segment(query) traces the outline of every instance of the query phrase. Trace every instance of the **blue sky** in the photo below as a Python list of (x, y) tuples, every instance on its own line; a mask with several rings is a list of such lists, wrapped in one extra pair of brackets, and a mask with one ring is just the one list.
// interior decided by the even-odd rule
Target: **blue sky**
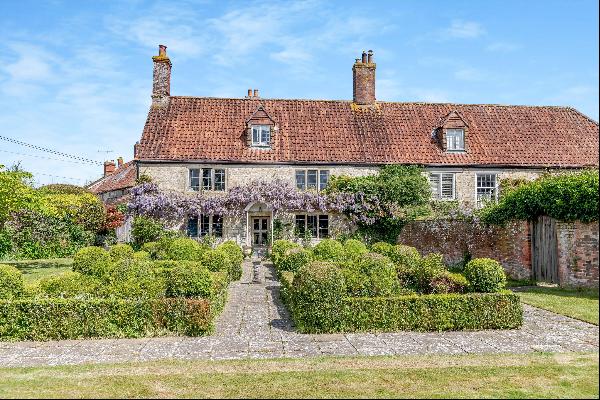
[[(235, 1), (137, 1), (72, 1), (2, 1), (0, 7), (3, 22), (0, 28), (0, 135), (100, 161), (121, 156), (128, 160), (133, 156), (133, 144), (140, 138), (150, 101), (152, 70), (151, 56), (157, 54), (157, 44), (166, 44), (173, 64), (171, 91), (172, 95), (243, 97), (248, 88), (258, 88), (264, 98), (352, 99), (352, 63), (362, 50), (374, 49), (377, 66), (377, 98), (385, 101), (571, 105), (598, 121), (598, 1), (579, 1), (349, 1), (312, 0), (295, 2)], [(9, 165), (20, 160), (22, 167), (34, 173), (38, 183), (65, 182), (80, 184), (100, 177), (102, 167), (71, 162), (57, 156), (0, 140), (0, 164)]]

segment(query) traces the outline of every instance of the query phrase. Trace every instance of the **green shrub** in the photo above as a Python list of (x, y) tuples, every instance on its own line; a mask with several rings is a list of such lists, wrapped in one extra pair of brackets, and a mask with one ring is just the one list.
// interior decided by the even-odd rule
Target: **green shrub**
[(207, 268), (199, 266), (189, 266), (180, 264), (169, 270), (167, 277), (166, 295), (169, 297), (180, 297), (191, 298), (195, 297), (206, 298), (210, 298), (212, 295), (213, 284), (212, 279), (212, 274)]
[(109, 252), (112, 260), (115, 261), (127, 259), (132, 259), (134, 255), (134, 250), (130, 245), (126, 244), (117, 244), (110, 247)]
[(134, 252), (133, 257), (134, 260), (141, 261), (150, 261), (151, 259), (150, 253), (146, 252), (147, 251), (139, 250), (141, 251)]
[(390, 296), (400, 294), (400, 286), (396, 275), (396, 271), (395, 267), (388, 257), (382, 255), (377, 253), (367, 253), (354, 262), (342, 264), (342, 272), (344, 277), (348, 295), (354, 297), (363, 297)]
[(375, 253), (381, 254), (386, 256), (391, 257), (392, 253), (393, 253), (394, 247), (392, 244), (385, 242), (377, 242), (371, 245), (371, 251)]
[(293, 280), (293, 313), (297, 328), (302, 332), (306, 330), (317, 332), (326, 332), (339, 329), (339, 312), (343, 303), (343, 299), (346, 295), (346, 288), (342, 272), (335, 264), (324, 262), (313, 262), (299, 269)]
[(207, 249), (207, 248), (191, 238), (177, 238), (173, 239), (163, 240), (168, 243), (165, 247), (165, 259), (176, 260), (198, 261), (202, 259), (203, 254)]
[(232, 263), (227, 253), (222, 250), (215, 249), (213, 250), (209, 250), (204, 253), (202, 259), (202, 265), (206, 266), (210, 271), (217, 272), (221, 271), (229, 273), (232, 267), (231, 268)]
[[(523, 310), (518, 295), (511, 293), (491, 293), (489, 294), (445, 294), (415, 295), (395, 297), (357, 298), (349, 298), (345, 299), (334, 329), (330, 329), (328, 333), (367, 331), (377, 332), (416, 331), (475, 330), (492, 329), (514, 329), (520, 327), (523, 321)], [(303, 332), (310, 333), (320, 331), (321, 326), (311, 326), (303, 323)]]
[(343, 260), (344, 256), (344, 248), (342, 244), (338, 241), (333, 239), (322, 239), (314, 248), (313, 253), (316, 260), (325, 261), (339, 261)]
[(231, 268), (232, 268), (231, 279), (235, 281), (241, 279), (242, 273), (242, 264), (244, 259), (244, 255), (242, 250), (240, 246), (235, 242), (230, 240), (223, 243), (217, 246), (217, 250), (224, 251), (228, 256), (232, 265)]
[(131, 232), (133, 243), (136, 248), (140, 248), (144, 243), (157, 241), (165, 235), (165, 229), (161, 223), (149, 217), (141, 216), (137, 216), (133, 219)]
[(395, 264), (399, 265), (414, 266), (421, 262), (421, 257), (417, 249), (413, 247), (399, 244), (394, 246), (391, 252), (388, 256)]
[(426, 293), (430, 293), (430, 283), (436, 278), (446, 274), (447, 271), (443, 262), (443, 255), (436, 253), (431, 253), (421, 258), (419, 267), (415, 271), (415, 282), (419, 291)]
[(498, 261), (487, 258), (477, 258), (470, 261), (465, 267), (464, 274), (469, 283), (471, 290), (477, 292), (492, 293), (501, 291), (506, 286), (506, 276), (502, 267)]
[(0, 300), (5, 299), (13, 299), (21, 297), (24, 291), (24, 286), (22, 274), (17, 268), (4, 264), (0, 264)]
[(369, 252), (365, 244), (358, 240), (354, 239), (348, 239), (343, 244), (345, 256), (351, 259), (355, 259)]
[(82, 298), (88, 298), (97, 297), (100, 291), (103, 286), (101, 281), (97, 278), (90, 276), (81, 274), (77, 272), (69, 271), (58, 275), (45, 278), (39, 281), (39, 288), (47, 297), (60, 298), (71, 298), (75, 297)]
[(307, 249), (300, 247), (293, 247), (286, 250), (283, 256), (279, 257), (279, 264), (278, 269), (282, 271), (286, 271), (297, 272), (301, 267), (310, 263), (313, 259), (313, 255), (311, 251)]
[(291, 248), (300, 248), (301, 246), (297, 244), (287, 240), (275, 240), (272, 246), (271, 251), (271, 260), (275, 268), (279, 268), (280, 259), (284, 256), (285, 251)]
[(430, 292), (439, 294), (456, 293), (463, 293), (467, 291), (469, 285), (467, 280), (462, 274), (456, 273), (452, 273), (448, 272), (433, 278), (430, 284)]
[(64, 339), (142, 337), (164, 335), (182, 335), (197, 336), (211, 332), (213, 318), (219, 310), (218, 306), (205, 299), (167, 299), (149, 300), (93, 299), (85, 300), (69, 298), (70, 299), (34, 299), (7, 301), (0, 299), (0, 340), (60, 340)]
[(148, 242), (143, 244), (140, 249), (143, 251), (147, 252), (150, 256), (152, 260), (155, 260), (160, 258), (164, 258), (165, 257), (160, 257), (160, 254), (162, 250), (159, 242), (153, 241), (152, 242)]
[(480, 212), (481, 221), (487, 224), (503, 225), (512, 220), (534, 220), (541, 215), (546, 215), (562, 221), (571, 221), (580, 220), (584, 222), (597, 221), (599, 214), (599, 178), (598, 169), (547, 175), (533, 181), (519, 185), (506, 191), (498, 202), (487, 204)]
[(107, 251), (99, 247), (85, 247), (77, 252), (74, 258), (72, 270), (87, 275), (99, 277), (105, 274), (111, 266), (111, 256)]

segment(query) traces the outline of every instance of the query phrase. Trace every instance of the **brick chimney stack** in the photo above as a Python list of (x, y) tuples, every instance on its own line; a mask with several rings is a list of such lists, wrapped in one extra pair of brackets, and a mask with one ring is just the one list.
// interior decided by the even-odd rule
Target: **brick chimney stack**
[(114, 173), (115, 169), (116, 169), (115, 162), (112, 160), (108, 161), (105, 161), (104, 164), (104, 176)]
[(124, 163), (123, 161), (123, 157), (118, 157), (117, 162), (117, 169), (122, 167)]
[(152, 107), (163, 107), (168, 105), (170, 93), (171, 65), (172, 66), (171, 62), (166, 52), (166, 45), (159, 45), (159, 52), (158, 56), (154, 56), (152, 57), (154, 65), (153, 72), (153, 80), (152, 103)]
[(376, 100), (375, 95), (375, 73), (376, 65), (373, 61), (373, 51), (369, 49), (368, 53), (363, 50), (362, 57), (356, 60), (353, 66), (353, 102), (359, 105), (374, 105)]

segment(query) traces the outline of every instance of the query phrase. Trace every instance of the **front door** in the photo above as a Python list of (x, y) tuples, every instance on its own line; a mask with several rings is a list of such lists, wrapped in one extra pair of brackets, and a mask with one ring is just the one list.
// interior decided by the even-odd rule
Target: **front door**
[(266, 246), (268, 242), (269, 234), (269, 217), (252, 217), (252, 246)]

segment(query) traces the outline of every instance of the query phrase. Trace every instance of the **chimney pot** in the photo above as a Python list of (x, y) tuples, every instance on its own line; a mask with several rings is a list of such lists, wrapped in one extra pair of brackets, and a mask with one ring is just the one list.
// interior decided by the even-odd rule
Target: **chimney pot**
[(124, 162), (123, 161), (123, 157), (118, 157), (117, 162), (117, 168), (121, 168)]
[(247, 94), (247, 98), (251, 98), (252, 96), (252, 89), (248, 89)]
[(362, 63), (367, 63), (367, 54), (363, 49), (362, 56)]
[(258, 98), (259, 96), (259, 91), (258, 89), (254, 89), (254, 93), (253, 97)]
[(160, 46), (159, 44), (159, 56), (162, 57), (166, 57), (166, 52), (167, 46), (161, 44)]
[(372, 63), (373, 52), (374, 51), (370, 50), (368, 52), (368, 62), (369, 64)]

